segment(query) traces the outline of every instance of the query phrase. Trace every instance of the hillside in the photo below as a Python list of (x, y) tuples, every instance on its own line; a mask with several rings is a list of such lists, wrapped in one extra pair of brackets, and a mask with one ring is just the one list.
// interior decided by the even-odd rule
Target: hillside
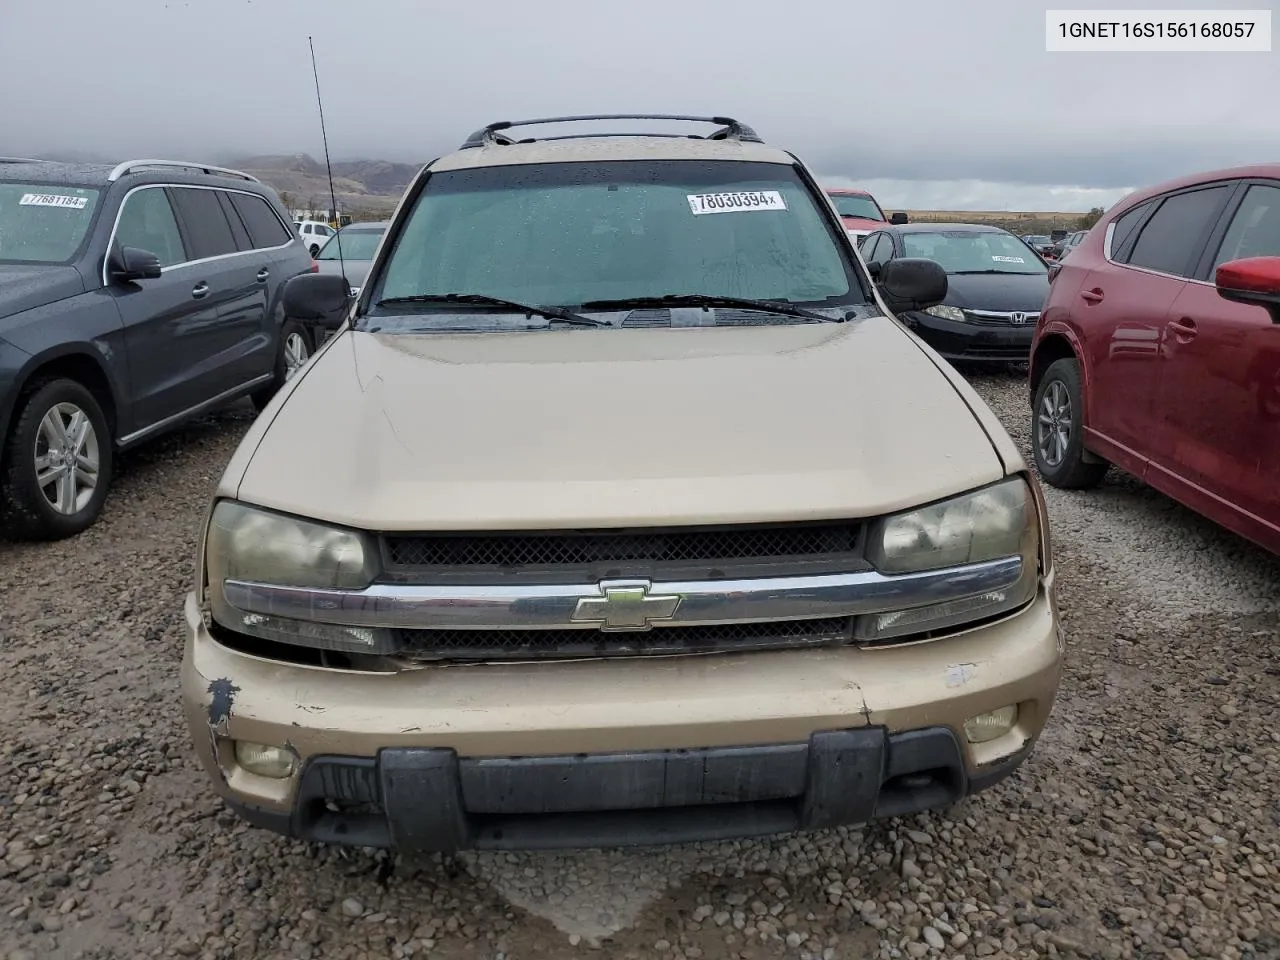
[[(421, 165), (369, 159), (333, 163), (334, 191), (340, 208), (347, 213), (387, 213), (393, 208)], [(231, 161), (229, 165), (255, 175), (280, 193), (287, 206), (319, 209), (329, 207), (329, 184), (324, 164), (305, 154), (248, 157)]]

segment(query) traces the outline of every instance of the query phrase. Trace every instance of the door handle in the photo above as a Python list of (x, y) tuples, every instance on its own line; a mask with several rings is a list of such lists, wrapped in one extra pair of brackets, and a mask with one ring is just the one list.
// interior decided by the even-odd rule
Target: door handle
[(269, 277), (270, 273), (269, 269), (264, 267), (258, 271), (256, 278), (258, 282), (265, 282)]
[(1096, 287), (1088, 290), (1081, 291), (1081, 296), (1088, 304), (1096, 304), (1101, 302), (1104, 298), (1104, 292), (1099, 288)]
[(1169, 327), (1179, 342), (1187, 343), (1196, 336), (1198, 332), (1197, 326), (1194, 320), (1188, 317), (1181, 317), (1170, 322)]
[(209, 292), (209, 287), (208, 283), (202, 281), (195, 286), (192, 290), (192, 297), (195, 299), (203, 299)]

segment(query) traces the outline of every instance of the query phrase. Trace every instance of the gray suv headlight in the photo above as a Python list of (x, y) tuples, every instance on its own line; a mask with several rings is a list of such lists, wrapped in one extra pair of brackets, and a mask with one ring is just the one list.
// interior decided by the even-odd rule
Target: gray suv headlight
[(1022, 560), (1022, 576), (1012, 587), (960, 600), (861, 617), (856, 629), (858, 639), (871, 642), (913, 634), (925, 634), (1017, 610), (1035, 597), (1039, 580), (1039, 521), (1032, 492), (1025, 478), (1018, 476), (942, 502), (880, 519), (870, 529), (867, 558), (883, 574), (899, 574), (957, 567), (1016, 556)]
[(325, 624), (321, 613), (315, 621), (290, 619), (239, 610), (227, 603), (223, 586), (227, 580), (283, 586), (357, 590), (370, 586), (377, 574), (377, 549), (371, 538), (365, 534), (270, 511), (225, 499), (214, 506), (207, 535), (204, 559), (212, 618), (226, 628), (270, 640), (321, 648), (370, 653), (384, 652), (390, 638), (385, 630)]

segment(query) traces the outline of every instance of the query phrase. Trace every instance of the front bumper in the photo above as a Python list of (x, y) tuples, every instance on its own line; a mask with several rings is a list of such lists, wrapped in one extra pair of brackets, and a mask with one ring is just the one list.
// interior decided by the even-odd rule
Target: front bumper
[[(388, 674), (303, 667), (234, 652), (209, 635), (193, 595), (185, 605), (188, 633), (183, 668), (183, 703), (197, 753), (226, 803), (255, 825), (311, 840), (419, 850), (604, 846), (701, 840), (831, 827), (942, 806), (999, 781), (1027, 757), (1050, 712), (1059, 682), (1062, 644), (1050, 580), (1030, 606), (1002, 621), (936, 641), (876, 649), (830, 648), (718, 655), (439, 666)], [(293, 776), (274, 780), (248, 772), (235, 761), (234, 740), (286, 747), (298, 758)], [(972, 745), (964, 735), (964, 720), (1014, 703), (1020, 707), (1015, 728), (994, 741)]]
[(902, 316), (909, 328), (944, 358), (953, 361), (985, 361), (1018, 362), (1028, 361), (1036, 327), (1034, 321), (1021, 326), (997, 326), (950, 320), (922, 312), (912, 312)]

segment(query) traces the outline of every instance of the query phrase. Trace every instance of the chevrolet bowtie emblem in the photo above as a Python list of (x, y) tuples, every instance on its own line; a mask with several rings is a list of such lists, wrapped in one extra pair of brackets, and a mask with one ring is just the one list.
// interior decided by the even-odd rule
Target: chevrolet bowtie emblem
[(653, 621), (672, 619), (682, 599), (680, 595), (653, 595), (649, 593), (652, 584), (646, 580), (600, 581), (598, 587), (602, 596), (580, 598), (571, 617), (573, 622), (599, 624), (602, 631), (634, 631), (651, 629)]

